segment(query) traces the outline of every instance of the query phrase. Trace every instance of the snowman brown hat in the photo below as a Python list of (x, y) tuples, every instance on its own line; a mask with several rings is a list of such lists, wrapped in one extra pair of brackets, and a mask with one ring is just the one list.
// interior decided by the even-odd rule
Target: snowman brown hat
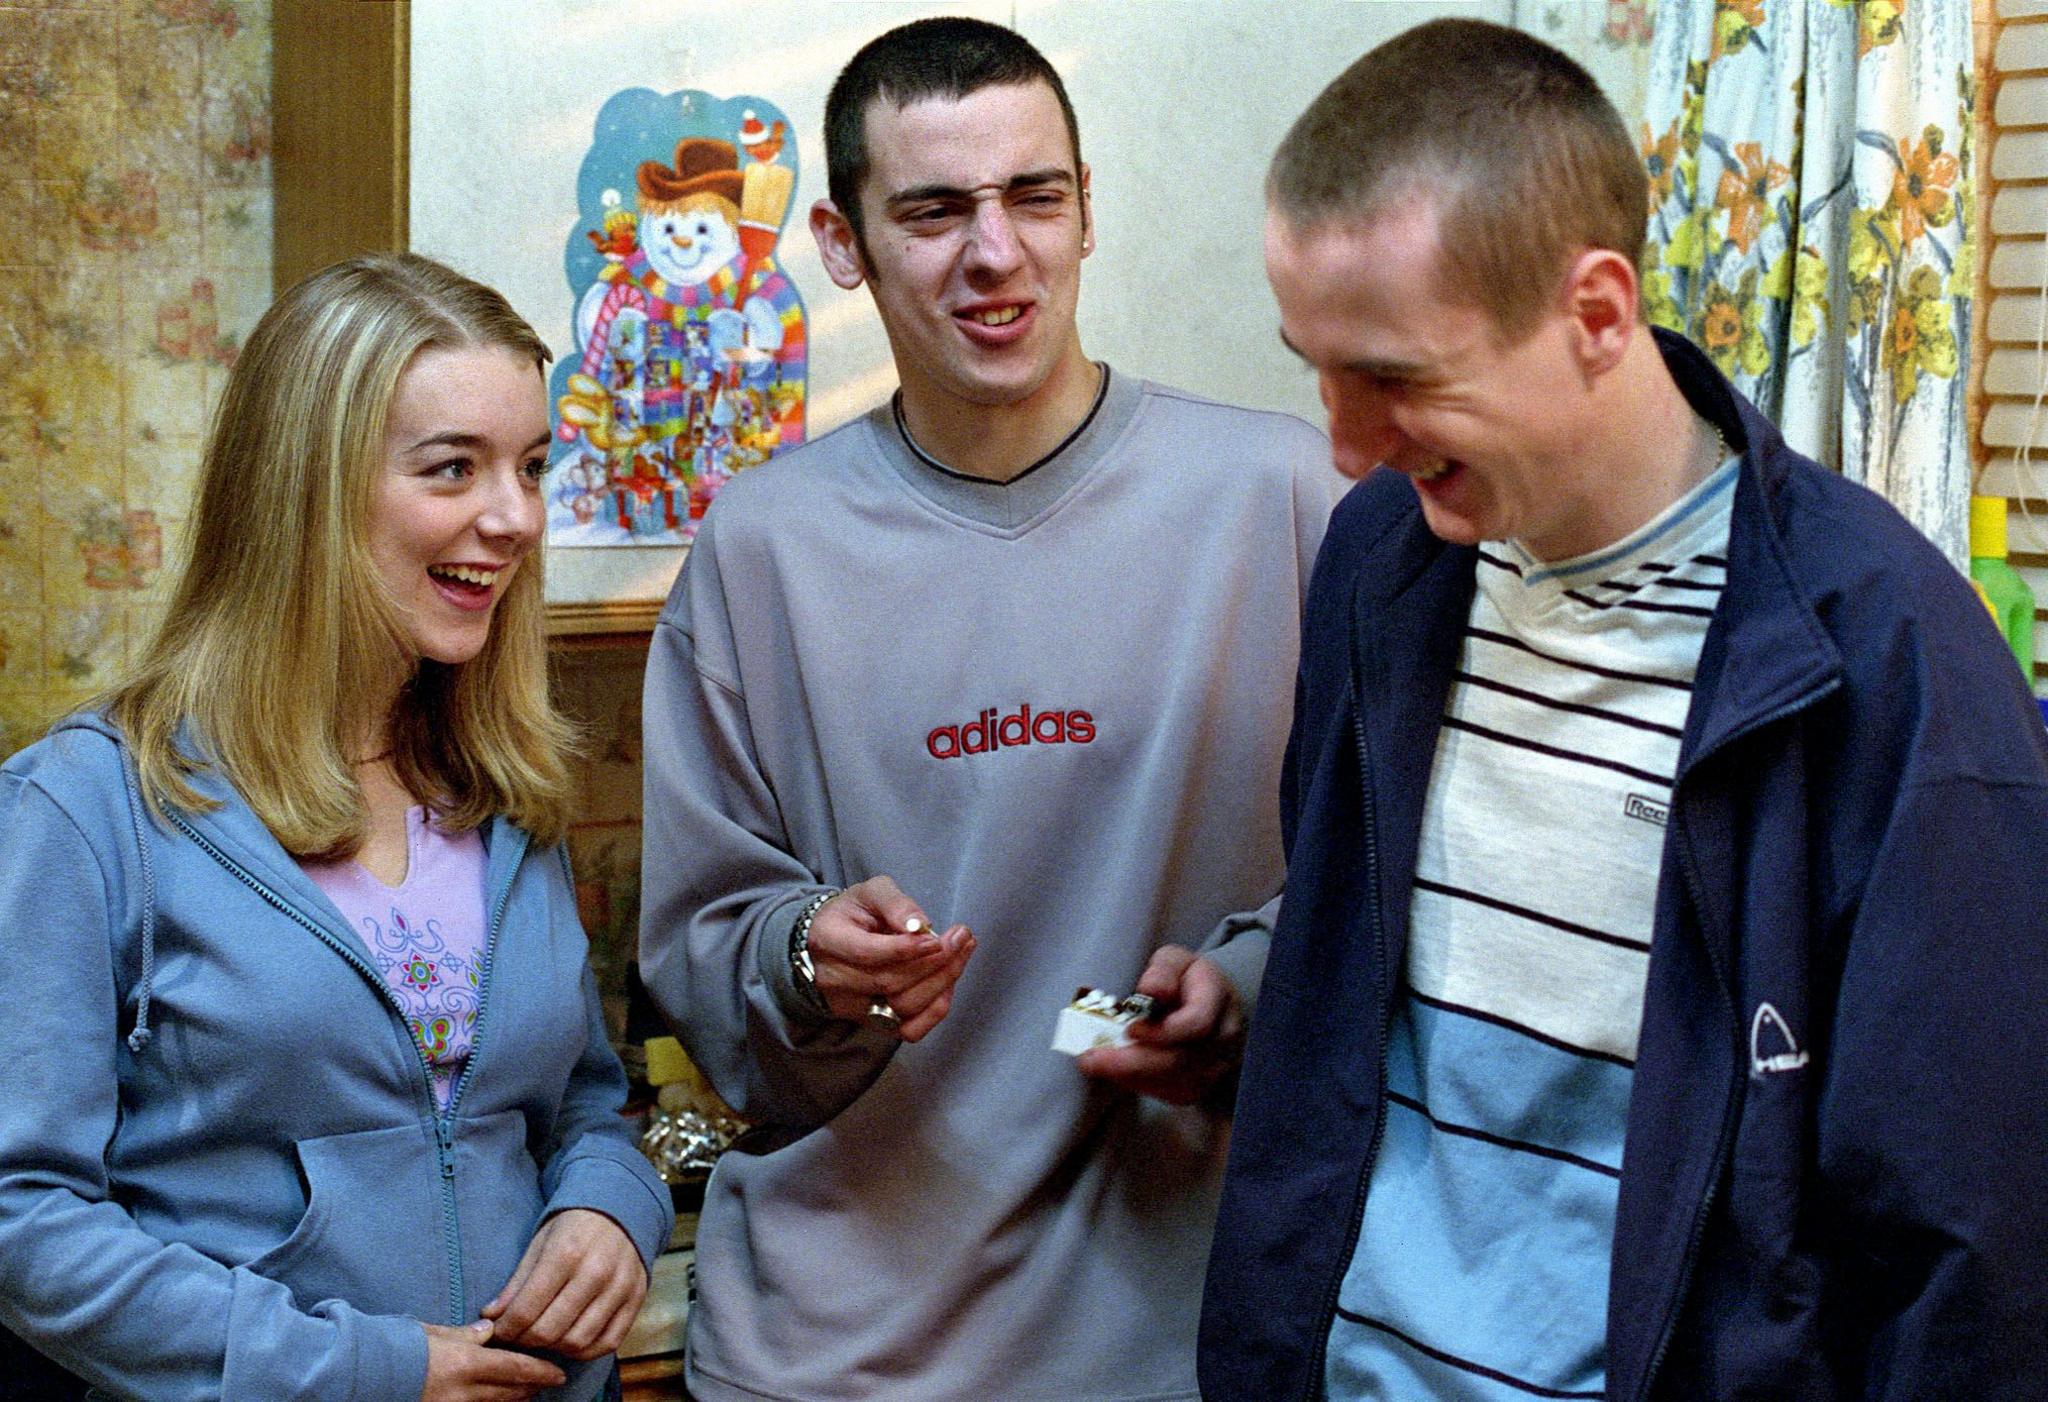
[(717, 139), (692, 137), (681, 140), (676, 147), (673, 168), (652, 160), (640, 163), (635, 180), (642, 198), (668, 204), (702, 192), (716, 194), (737, 206), (741, 198), (744, 179), (738, 167), (737, 149), (731, 144)]

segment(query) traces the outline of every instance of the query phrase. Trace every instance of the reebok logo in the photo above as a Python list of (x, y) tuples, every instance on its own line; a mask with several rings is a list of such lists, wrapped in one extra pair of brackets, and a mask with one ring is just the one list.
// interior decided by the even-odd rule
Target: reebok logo
[(991, 752), (997, 749), (1035, 744), (1089, 744), (1097, 735), (1092, 715), (1085, 710), (1034, 710), (1026, 703), (1011, 713), (999, 714), (996, 708), (985, 709), (966, 724), (941, 726), (930, 731), (925, 742), (930, 756), (942, 760)]
[(1667, 823), (1669, 810), (1667, 805), (1638, 794), (1628, 794), (1624, 806), (1624, 816), (1664, 827)]

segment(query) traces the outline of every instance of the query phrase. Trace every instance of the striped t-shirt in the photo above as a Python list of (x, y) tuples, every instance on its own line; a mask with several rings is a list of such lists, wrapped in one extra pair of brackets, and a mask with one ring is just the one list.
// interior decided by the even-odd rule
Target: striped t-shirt
[(1605, 1380), (1605, 1320), (1617, 1191), (1667, 814), (1697, 658), (1722, 587), (1736, 463), (1732, 460), (1629, 538), (1588, 556), (1545, 566), (1512, 542), (1482, 546), (1473, 605), (1437, 743), (1419, 846), (1404, 987), (1391, 1019), (1383, 1132), (1357, 1242), (1329, 1337), (1325, 1380), (1330, 1398), (1473, 1399), (1602, 1398)]

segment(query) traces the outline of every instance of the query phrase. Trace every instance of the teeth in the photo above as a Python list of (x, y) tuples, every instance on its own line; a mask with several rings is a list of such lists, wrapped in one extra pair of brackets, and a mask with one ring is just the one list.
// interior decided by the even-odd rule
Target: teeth
[(1024, 309), (1020, 306), (1012, 305), (1000, 309), (968, 313), (970, 319), (987, 326), (999, 326), (1008, 324), (1019, 317)]
[(488, 587), (494, 582), (496, 570), (457, 565), (438, 565), (429, 567), (429, 573), (436, 576), (474, 585)]
[(1417, 480), (1425, 483), (1437, 481), (1450, 471), (1452, 464), (1446, 460), (1425, 471), (1417, 471), (1412, 474)]

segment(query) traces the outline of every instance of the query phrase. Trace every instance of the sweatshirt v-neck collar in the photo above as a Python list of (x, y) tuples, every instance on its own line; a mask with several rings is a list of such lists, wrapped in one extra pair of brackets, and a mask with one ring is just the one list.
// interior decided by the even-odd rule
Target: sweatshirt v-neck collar
[(1001, 484), (973, 477), (933, 464), (902, 434), (891, 400), (867, 414), (867, 428), (879, 455), (912, 492), (944, 512), (1002, 531), (1021, 530), (1048, 513), (1090, 475), (1136, 413), (1144, 392), (1141, 380), (1117, 375), (1104, 363), (1102, 391), (1096, 407), (1062, 446), (1015, 478)]

